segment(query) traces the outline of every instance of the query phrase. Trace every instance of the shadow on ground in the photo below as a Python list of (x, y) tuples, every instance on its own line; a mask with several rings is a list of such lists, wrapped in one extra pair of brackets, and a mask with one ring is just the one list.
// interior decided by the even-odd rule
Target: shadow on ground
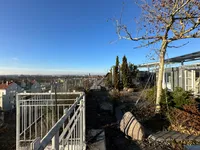
[[(106, 141), (106, 146), (107, 150), (123, 150), (121, 149), (128, 150), (130, 149), (139, 150), (139, 147), (131, 140), (127, 139), (123, 133), (119, 130), (117, 121), (114, 112), (115, 114), (115, 109), (114, 107), (112, 111), (108, 110), (104, 110), (101, 108), (102, 104), (103, 103), (107, 102), (115, 106), (113, 101), (108, 92), (104, 90), (105, 91), (91, 91), (87, 93), (86, 98), (86, 124), (87, 132), (92, 129), (104, 129), (105, 133)], [(87, 140), (87, 144), (89, 148), (92, 140), (93, 142), (94, 140), (95, 139), (90, 140), (88, 136)]]
[(5, 122), (3, 126), (1, 127), (0, 128), (0, 150), (15, 150), (16, 148), (16, 128), (15, 113), (11, 112), (7, 113), (5, 113)]

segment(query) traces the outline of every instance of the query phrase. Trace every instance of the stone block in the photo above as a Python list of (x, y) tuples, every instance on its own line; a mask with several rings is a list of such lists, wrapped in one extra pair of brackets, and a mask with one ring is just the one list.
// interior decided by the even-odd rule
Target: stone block
[(133, 115), (131, 112), (126, 112), (123, 117), (121, 121), (120, 122), (120, 130), (125, 133), (125, 134), (129, 136), (134, 140), (143, 140), (144, 138), (145, 133), (144, 130), (143, 126), (141, 125)]

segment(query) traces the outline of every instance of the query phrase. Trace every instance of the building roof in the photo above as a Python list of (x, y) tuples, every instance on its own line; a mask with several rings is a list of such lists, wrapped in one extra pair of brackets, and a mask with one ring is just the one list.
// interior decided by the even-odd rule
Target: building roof
[(0, 84), (0, 89), (6, 89), (14, 82), (7, 84)]
[(146, 63), (137, 65), (138, 68), (147, 68), (145, 67), (149, 68), (148, 67), (158, 66), (159, 64), (159, 62), (154, 62), (152, 63)]
[(189, 54), (186, 54), (181, 56), (170, 58), (165, 60), (165, 62), (178, 63), (191, 61), (200, 60), (200, 51), (192, 53)]
[(0, 84), (0, 89), (7, 89), (9, 85), (5, 84)]
[[(165, 59), (165, 64), (176, 63), (180, 63), (187, 62), (191, 61), (200, 60), (200, 51), (192, 53), (179, 56), (167, 59)], [(149, 67), (158, 66), (159, 64), (159, 62), (154, 62), (152, 63), (147, 63), (138, 65), (139, 68), (145, 67)]]

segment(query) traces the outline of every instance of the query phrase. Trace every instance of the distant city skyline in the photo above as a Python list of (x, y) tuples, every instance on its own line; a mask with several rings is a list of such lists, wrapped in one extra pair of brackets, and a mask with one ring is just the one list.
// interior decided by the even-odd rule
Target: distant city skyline
[[(104, 0), (100, 1), (88, 0), (84, 1), (80, 0), (69, 1), (39, 0), (24, 0), (16, 1), (2, 0), (0, 3), (0, 59), (0, 75), (15, 74), (39, 74), (43, 75), (66, 74), (106, 74), (110, 67), (114, 65), (116, 56), (119, 55), (120, 61), (125, 54), (129, 63), (140, 64), (155, 61), (157, 61), (157, 56), (155, 56), (155, 60), (151, 60), (146, 56), (153, 52), (150, 48), (159, 48), (158, 44), (148, 48), (132, 49), (140, 44), (138, 43), (126, 40), (118, 40), (114, 23), (108, 19), (113, 18), (119, 18), (121, 12), (123, 0)], [(122, 21), (128, 24), (132, 33), (136, 33), (137, 29), (134, 23), (134, 17), (140, 16), (140, 11), (131, 0), (127, 0), (125, 3), (124, 12), (122, 17)], [(174, 48), (168, 49), (167, 57), (169, 58), (198, 51), (200, 51), (199, 44), (199, 39), (189, 40), (191, 42), (183, 47), (178, 49)], [(178, 45), (184, 44), (185, 40), (175, 43)]]
[(87, 74), (95, 75), (103, 75), (106, 73), (98, 72), (98, 69), (95, 73), (95, 71), (93, 71), (87, 70), (89, 71), (83, 70), (75, 70), (71, 69), (69, 70), (65, 69), (61, 70), (57, 69), (37, 69), (21, 68), (6, 68), (0, 67), (0, 75), (89, 75)]

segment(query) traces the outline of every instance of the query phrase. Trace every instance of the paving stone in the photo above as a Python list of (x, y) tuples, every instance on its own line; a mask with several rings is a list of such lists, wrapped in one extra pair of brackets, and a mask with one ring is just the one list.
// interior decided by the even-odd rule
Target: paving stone
[(161, 141), (159, 142), (168, 141), (174, 141), (174, 140), (178, 142), (181, 141), (193, 141), (200, 142), (200, 136), (190, 135), (182, 133), (175, 131), (160, 131), (162, 132), (158, 132), (149, 136), (149, 138), (155, 141)]

